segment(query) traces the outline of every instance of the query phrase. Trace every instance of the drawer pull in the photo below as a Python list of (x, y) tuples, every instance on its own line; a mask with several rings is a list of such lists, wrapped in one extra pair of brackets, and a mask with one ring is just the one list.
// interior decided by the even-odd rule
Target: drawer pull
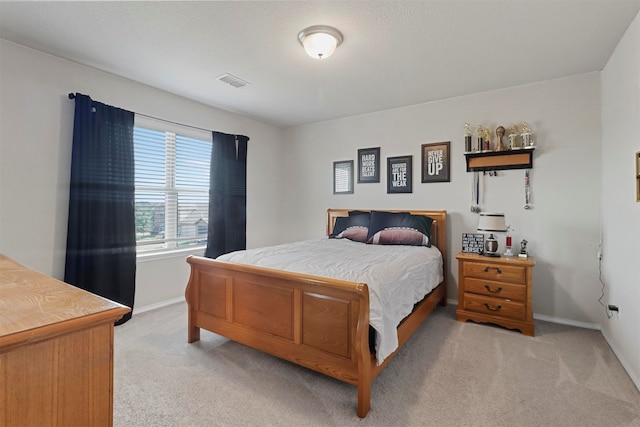
[(484, 303), (484, 305), (488, 310), (495, 311), (500, 311), (502, 307), (503, 306), (499, 305), (494, 306), (487, 303)]
[(492, 293), (496, 293), (496, 294), (501, 292), (502, 291), (502, 287), (498, 287), (497, 289), (493, 290), (487, 285), (485, 283), (484, 288), (485, 286), (486, 290)]
[(486, 266), (484, 270), (484, 272), (488, 272), (491, 269), (495, 269), (498, 274), (501, 274), (502, 272), (500, 268), (496, 267), (492, 267)]

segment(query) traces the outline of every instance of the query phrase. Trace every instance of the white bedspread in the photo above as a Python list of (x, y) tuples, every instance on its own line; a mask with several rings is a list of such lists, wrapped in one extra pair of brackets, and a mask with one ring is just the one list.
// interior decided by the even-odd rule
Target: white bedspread
[(436, 247), (396, 246), (373, 245), (350, 241), (346, 239), (334, 239), (322, 238), (262, 248), (234, 252), (220, 256), (219, 260), (243, 264), (247, 264), (336, 279), (364, 283), (368, 285), (370, 296), (370, 325), (376, 330), (376, 355), (378, 365), (398, 347), (397, 327), (401, 320), (411, 312), (415, 303), (419, 301), (443, 280), (443, 266), (441, 253)]

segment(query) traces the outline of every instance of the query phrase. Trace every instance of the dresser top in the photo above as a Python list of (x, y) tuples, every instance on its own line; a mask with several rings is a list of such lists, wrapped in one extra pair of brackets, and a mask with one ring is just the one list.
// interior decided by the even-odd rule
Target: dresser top
[(31, 342), (68, 332), (67, 327), (77, 330), (79, 325), (90, 325), (109, 321), (114, 322), (131, 310), (127, 307), (96, 295), (30, 269), (5, 256), (0, 254), (0, 350), (6, 346), (27, 340)]

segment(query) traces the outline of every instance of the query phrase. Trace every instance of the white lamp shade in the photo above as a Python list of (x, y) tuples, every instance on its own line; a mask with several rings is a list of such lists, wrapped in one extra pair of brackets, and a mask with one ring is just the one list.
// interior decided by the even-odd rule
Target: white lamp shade
[(480, 212), (477, 229), (478, 232), (485, 232), (489, 233), (498, 232), (506, 232), (507, 228), (504, 214), (502, 213)]
[(343, 40), (342, 34), (334, 28), (326, 26), (315, 26), (304, 29), (299, 33), (298, 38), (300, 42), (309, 56), (315, 59), (325, 59), (332, 55)]

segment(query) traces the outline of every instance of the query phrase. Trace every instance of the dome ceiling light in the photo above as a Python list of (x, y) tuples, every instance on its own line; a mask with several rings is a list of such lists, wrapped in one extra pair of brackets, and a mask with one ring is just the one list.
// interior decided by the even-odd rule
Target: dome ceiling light
[(343, 35), (336, 29), (330, 26), (318, 25), (306, 28), (298, 34), (298, 39), (308, 55), (315, 59), (323, 59), (327, 58), (333, 54), (338, 46), (343, 42)]

